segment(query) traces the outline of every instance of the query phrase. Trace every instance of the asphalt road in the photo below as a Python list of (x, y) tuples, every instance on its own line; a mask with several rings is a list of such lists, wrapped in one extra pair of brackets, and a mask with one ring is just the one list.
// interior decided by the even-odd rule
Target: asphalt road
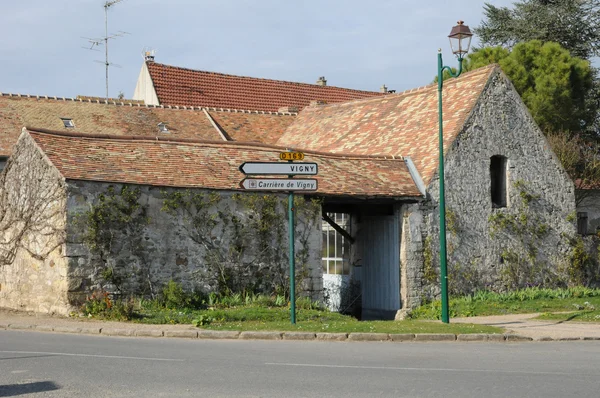
[(233, 340), (223, 341), (173, 339), (125, 338), (12, 331), (0, 331), (0, 397), (24, 396), (33, 397), (390, 397), (600, 397), (600, 341), (499, 343), (399, 343), (321, 342)]

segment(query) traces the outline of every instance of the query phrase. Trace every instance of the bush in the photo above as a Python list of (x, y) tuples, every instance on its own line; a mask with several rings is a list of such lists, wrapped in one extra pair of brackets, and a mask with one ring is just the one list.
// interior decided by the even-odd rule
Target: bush
[(81, 309), (84, 315), (91, 317), (98, 317), (113, 320), (130, 320), (133, 318), (135, 311), (135, 303), (133, 299), (123, 300), (112, 300), (108, 292), (95, 292), (90, 296), (88, 296)]

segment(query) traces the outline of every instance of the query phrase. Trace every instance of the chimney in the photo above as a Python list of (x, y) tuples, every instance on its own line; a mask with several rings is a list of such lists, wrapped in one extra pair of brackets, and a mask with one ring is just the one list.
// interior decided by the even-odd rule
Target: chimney
[(380, 93), (388, 93), (388, 89), (386, 85), (384, 83), (380, 88)]
[(298, 113), (299, 109), (297, 106), (286, 106), (284, 107), (280, 107), (278, 110), (279, 113)]
[(325, 86), (327, 85), (327, 81), (324, 76), (322, 76), (317, 80), (316, 84), (321, 86)]
[(154, 62), (155, 56), (155, 50), (151, 50), (149, 51), (145, 51), (144, 53), (144, 57), (145, 61), (152, 62)]

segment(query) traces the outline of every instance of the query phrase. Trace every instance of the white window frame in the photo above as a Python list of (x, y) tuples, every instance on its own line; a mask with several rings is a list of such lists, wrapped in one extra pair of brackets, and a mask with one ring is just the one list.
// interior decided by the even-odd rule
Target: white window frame
[[(330, 224), (323, 220), (322, 227), (322, 232), (326, 232), (323, 243), (323, 248), (326, 255), (322, 257), (323, 274), (349, 275), (350, 271), (347, 253), (345, 253), (346, 247), (346, 238), (334, 229)], [(345, 230), (348, 230), (350, 215), (343, 213), (327, 213), (328, 216), (337, 224)], [(339, 240), (341, 240), (341, 253), (337, 253)], [(333, 246), (331, 244), (330, 236), (333, 235)], [(333, 247), (333, 254), (329, 251)], [(335, 233), (331, 235), (330, 230)]]

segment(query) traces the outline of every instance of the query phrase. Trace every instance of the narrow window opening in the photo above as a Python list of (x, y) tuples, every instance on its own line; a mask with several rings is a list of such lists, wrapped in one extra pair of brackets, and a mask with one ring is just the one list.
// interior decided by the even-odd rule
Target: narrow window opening
[(495, 155), (491, 157), (490, 164), (491, 190), (492, 208), (502, 208), (507, 207), (507, 157)]
[(588, 231), (588, 213), (586, 212), (577, 212), (577, 230), (578, 234), (583, 235), (587, 235)]
[(75, 126), (73, 120), (70, 118), (61, 118), (62, 121), (65, 128), (74, 128)]

